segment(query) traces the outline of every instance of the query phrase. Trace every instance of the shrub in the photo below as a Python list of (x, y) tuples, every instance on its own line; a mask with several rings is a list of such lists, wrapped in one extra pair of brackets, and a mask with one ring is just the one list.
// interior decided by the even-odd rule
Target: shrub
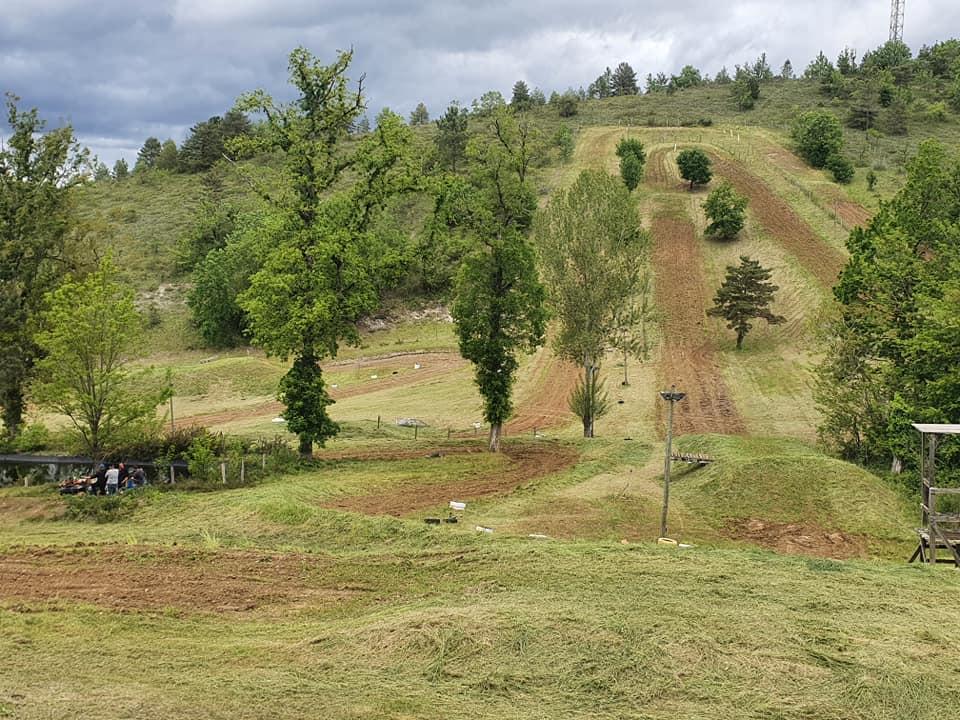
[(854, 176), (854, 168), (851, 162), (845, 157), (837, 153), (830, 156), (827, 160), (825, 166), (832, 174), (836, 182), (843, 184), (847, 184), (851, 182)]
[(51, 434), (48, 428), (40, 422), (27, 425), (16, 438), (14, 441), (14, 449), (18, 452), (32, 452), (42, 450), (49, 447), (51, 443)]
[(733, 239), (743, 227), (745, 220), (745, 209), (747, 205), (747, 198), (738, 194), (729, 182), (723, 182), (711, 192), (702, 206), (710, 222), (706, 229), (706, 236), (723, 240)]
[(71, 496), (66, 498), (66, 506), (65, 519), (77, 521), (88, 521), (100, 524), (115, 522), (128, 517), (144, 502), (147, 496), (151, 491), (143, 489), (137, 491), (108, 496), (80, 495)]
[(795, 142), (798, 153), (812, 166), (818, 168), (824, 167), (829, 157), (839, 152), (843, 145), (842, 128), (840, 122), (832, 113), (823, 110), (804, 112), (797, 120), (792, 131), (792, 136)]

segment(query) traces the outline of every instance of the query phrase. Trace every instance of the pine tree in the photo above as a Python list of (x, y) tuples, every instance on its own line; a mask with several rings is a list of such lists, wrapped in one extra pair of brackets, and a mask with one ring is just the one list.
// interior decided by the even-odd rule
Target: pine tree
[(740, 256), (741, 263), (738, 267), (728, 266), (726, 276), (714, 299), (715, 307), (706, 311), (708, 316), (720, 317), (727, 320), (727, 326), (737, 332), (736, 349), (741, 349), (744, 338), (752, 327), (751, 319), (763, 318), (770, 324), (779, 324), (785, 322), (785, 318), (770, 312), (769, 306), (778, 287), (769, 282), (771, 271), (761, 267), (758, 261), (752, 260), (746, 256)]
[(780, 78), (784, 80), (790, 80), (794, 79), (794, 73), (791, 61), (788, 58), (783, 64), (780, 73)]
[(512, 91), (511, 106), (517, 110), (522, 111), (527, 110), (532, 104), (529, 88), (523, 80), (518, 80), (514, 85)]
[(626, 62), (621, 62), (613, 73), (612, 78), (612, 94), (617, 96), (638, 95), (637, 76), (632, 67)]
[(429, 114), (427, 108), (423, 102), (420, 102), (410, 114), (410, 125), (414, 126), (419, 125), (426, 125), (429, 121)]
[(138, 153), (138, 158), (135, 167), (135, 171), (141, 171), (151, 169), (155, 167), (160, 155), (162, 148), (160, 141), (154, 137), (148, 137)]
[(179, 153), (176, 144), (172, 139), (168, 139), (162, 144), (160, 153), (156, 162), (156, 168), (160, 170), (175, 171), (179, 165)]
[(129, 174), (129, 168), (127, 162), (122, 157), (115, 162), (113, 169), (113, 179), (120, 180), (127, 178)]
[(447, 109), (443, 116), (435, 121), (438, 130), (435, 141), (439, 157), (442, 164), (454, 172), (458, 170), (458, 164), (465, 156), (467, 140), (468, 112), (455, 101)]

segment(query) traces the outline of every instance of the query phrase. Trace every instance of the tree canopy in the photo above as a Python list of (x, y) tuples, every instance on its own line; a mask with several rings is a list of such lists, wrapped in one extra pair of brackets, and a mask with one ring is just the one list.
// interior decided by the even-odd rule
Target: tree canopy
[(58, 286), (69, 271), (83, 269), (87, 254), (78, 227), (71, 189), (85, 180), (89, 162), (88, 153), (77, 144), (69, 125), (47, 131), (36, 110), (20, 111), (17, 96), (7, 95), (7, 117), (10, 133), (0, 147), (0, 347), (0, 403), (6, 435), (16, 435), (21, 425), (24, 408), (24, 394), (41, 352), (34, 338), (47, 294)]
[(707, 315), (721, 317), (727, 321), (727, 327), (737, 332), (736, 349), (741, 349), (745, 337), (753, 326), (750, 321), (757, 318), (765, 319), (769, 324), (779, 324), (785, 322), (785, 318), (774, 313), (768, 308), (778, 287), (769, 282), (771, 271), (761, 267), (759, 261), (753, 260), (746, 256), (740, 256), (740, 266), (728, 266), (725, 278), (714, 298), (714, 307), (707, 310)]
[(633, 69), (627, 62), (620, 62), (613, 72), (611, 79), (611, 95), (622, 96), (637, 95), (639, 91), (636, 72)]
[(599, 398), (599, 370), (604, 354), (616, 344), (617, 333), (636, 319), (625, 317), (624, 311), (632, 307), (631, 300), (639, 292), (649, 245), (648, 237), (640, 227), (637, 204), (624, 184), (606, 172), (584, 170), (571, 187), (556, 194), (537, 218), (536, 231), (542, 270), (548, 290), (549, 304), (559, 324), (555, 345), (558, 354), (583, 367), (584, 373), (578, 406), (585, 437), (593, 437), (597, 406), (590, 400)]
[(725, 181), (712, 190), (702, 206), (709, 221), (706, 231), (706, 236), (722, 240), (734, 239), (743, 227), (745, 220), (745, 210), (748, 202), (747, 198), (738, 194), (729, 182)]
[(636, 189), (642, 179), (644, 166), (646, 158), (643, 142), (636, 138), (623, 138), (618, 142), (616, 153), (620, 160), (620, 171), (623, 182), (630, 191)]
[(338, 429), (325, 410), (332, 401), (326, 391), (319, 360), (336, 355), (341, 342), (358, 343), (356, 321), (377, 306), (382, 263), (388, 255), (371, 227), (390, 197), (413, 186), (416, 176), (410, 156), (411, 131), (399, 117), (385, 110), (379, 117), (376, 130), (348, 148), (345, 143), (353, 124), (365, 111), (361, 83), (352, 91), (346, 75), (353, 53), (342, 51), (331, 65), (323, 65), (302, 47), (290, 53), (290, 80), (300, 95), (292, 102), (280, 105), (262, 90), (247, 94), (237, 102), (241, 110), (261, 113), (267, 118), (260, 132), (240, 146), (245, 151), (278, 150), (286, 160), (286, 186), (279, 191), (260, 187), (261, 196), (271, 204), (273, 219), (260, 227), (271, 249), (261, 269), (250, 278), (250, 287), (240, 295), (239, 305), (246, 311), (252, 340), (269, 353), (284, 358), (293, 356), (293, 366), (282, 381), (279, 396), (286, 406), (284, 414), (289, 429), (300, 437), (300, 454), (311, 455), (314, 441), (321, 444)]
[(680, 152), (677, 157), (677, 164), (682, 178), (689, 181), (691, 190), (698, 184), (706, 184), (712, 179), (711, 160), (703, 151), (696, 148), (690, 148)]

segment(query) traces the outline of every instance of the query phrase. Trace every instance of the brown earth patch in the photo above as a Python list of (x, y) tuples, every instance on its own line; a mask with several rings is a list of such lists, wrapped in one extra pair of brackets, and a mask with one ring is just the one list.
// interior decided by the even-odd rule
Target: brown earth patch
[(328, 508), (374, 515), (403, 516), (417, 511), (444, 505), (451, 499), (464, 501), (508, 493), (533, 480), (558, 472), (575, 464), (578, 456), (573, 449), (552, 445), (506, 447), (502, 452), (509, 460), (508, 465), (494, 477), (484, 474), (452, 481), (410, 486), (376, 494), (340, 498), (323, 506)]
[[(393, 388), (416, 385), (460, 369), (468, 362), (454, 352), (430, 352), (426, 353), (402, 353), (350, 361), (339, 361), (323, 364), (323, 369), (353, 367), (366, 371), (377, 370), (378, 378), (342, 388), (328, 388), (329, 395), (336, 401)], [(219, 425), (243, 419), (278, 415), (284, 408), (279, 401), (272, 400), (241, 409), (184, 417), (185, 421), (204, 426)], [(405, 372), (394, 375), (390, 374), (401, 365), (405, 368), (417, 362), (423, 366), (414, 372)]]
[(755, 519), (736, 519), (729, 522), (725, 530), (728, 537), (739, 540), (745, 540), (784, 553), (836, 559), (862, 558), (867, 556), (867, 543), (864, 537), (853, 535), (837, 530), (827, 530), (811, 524), (787, 523), (776, 523)]
[(686, 185), (673, 170), (669, 162), (666, 150), (661, 149), (652, 153), (648, 158), (645, 176), (645, 181), (648, 185), (659, 189), (674, 190), (683, 189)]
[(800, 262), (825, 287), (833, 287), (845, 262), (845, 257), (840, 251), (826, 244), (796, 213), (785, 201), (776, 195), (762, 180), (751, 173), (737, 162), (709, 152), (713, 160), (715, 172), (728, 180), (742, 194), (750, 199), (749, 210), (768, 233)]
[(0, 516), (7, 522), (46, 520), (58, 519), (62, 513), (62, 506), (58, 504), (52, 504), (48, 498), (42, 497), (15, 497), (0, 497)]
[(571, 422), (575, 417), (568, 407), (568, 399), (576, 385), (579, 375), (579, 368), (571, 363), (557, 357), (550, 350), (544, 350), (529, 372), (538, 377), (542, 376), (534, 391), (519, 400), (514, 416), (506, 425), (505, 430), (507, 434), (516, 434), (543, 428), (555, 427)]
[[(690, 221), (667, 217), (655, 217), (652, 224), (653, 262), (656, 275), (655, 295), (656, 303), (664, 312), (663, 332), (664, 340), (661, 364), (663, 384), (676, 384), (679, 389), (687, 393), (687, 398), (675, 406), (674, 427), (676, 434), (699, 433), (745, 434), (745, 424), (722, 377), (721, 369), (715, 357), (714, 349), (705, 332), (706, 314), (710, 299), (703, 273), (703, 256)], [(658, 428), (664, 428), (665, 403), (657, 402)]]
[(120, 611), (161, 610), (168, 608), (189, 611), (240, 612), (273, 605), (321, 605), (337, 603), (358, 595), (363, 589), (324, 584), (323, 571), (328, 562), (317, 556), (287, 553), (283, 554), (233, 550), (210, 551), (150, 546), (108, 546), (74, 548), (42, 548), (16, 549), (0, 554), (0, 601), (50, 601), (67, 600), (88, 603)]

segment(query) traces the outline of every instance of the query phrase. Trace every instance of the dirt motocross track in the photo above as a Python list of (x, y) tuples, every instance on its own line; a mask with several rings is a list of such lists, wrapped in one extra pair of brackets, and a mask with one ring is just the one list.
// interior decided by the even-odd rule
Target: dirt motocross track
[[(689, 221), (657, 216), (652, 223), (653, 249), (653, 263), (656, 274), (656, 304), (664, 310), (662, 368), (670, 374), (662, 376), (664, 381), (687, 393), (687, 399), (675, 406), (674, 429), (677, 434), (700, 433), (740, 434), (745, 432), (745, 424), (737, 409), (724, 380), (711, 343), (705, 332), (706, 314), (710, 301), (703, 273), (703, 260), (693, 227)], [(664, 427), (665, 403), (657, 402), (658, 426)]]
[(358, 589), (333, 585), (324, 586), (322, 571), (326, 563), (322, 556), (219, 549), (216, 553), (197, 549), (155, 546), (124, 546), (109, 545), (74, 548), (47, 548), (11, 549), (0, 555), (0, 601), (77, 601), (123, 611), (178, 609), (190, 611), (243, 612), (266, 606), (308, 603), (312, 606), (341, 602), (358, 594)]
[[(469, 500), (508, 493), (532, 480), (552, 474), (572, 466), (577, 461), (577, 454), (573, 449), (554, 445), (545, 444), (533, 446), (505, 446), (502, 453), (510, 460), (503, 470), (495, 475), (483, 474), (468, 476), (449, 482), (414, 485), (374, 494), (340, 498), (324, 506), (329, 508), (374, 515), (403, 516), (417, 511), (446, 505), (450, 500)], [(471, 452), (484, 451), (479, 446), (460, 449), (443, 448), (439, 452)], [(388, 450), (378, 459), (394, 459)], [(422, 450), (418, 452), (422, 457), (426, 451)], [(364, 459), (371, 459), (368, 454)]]

